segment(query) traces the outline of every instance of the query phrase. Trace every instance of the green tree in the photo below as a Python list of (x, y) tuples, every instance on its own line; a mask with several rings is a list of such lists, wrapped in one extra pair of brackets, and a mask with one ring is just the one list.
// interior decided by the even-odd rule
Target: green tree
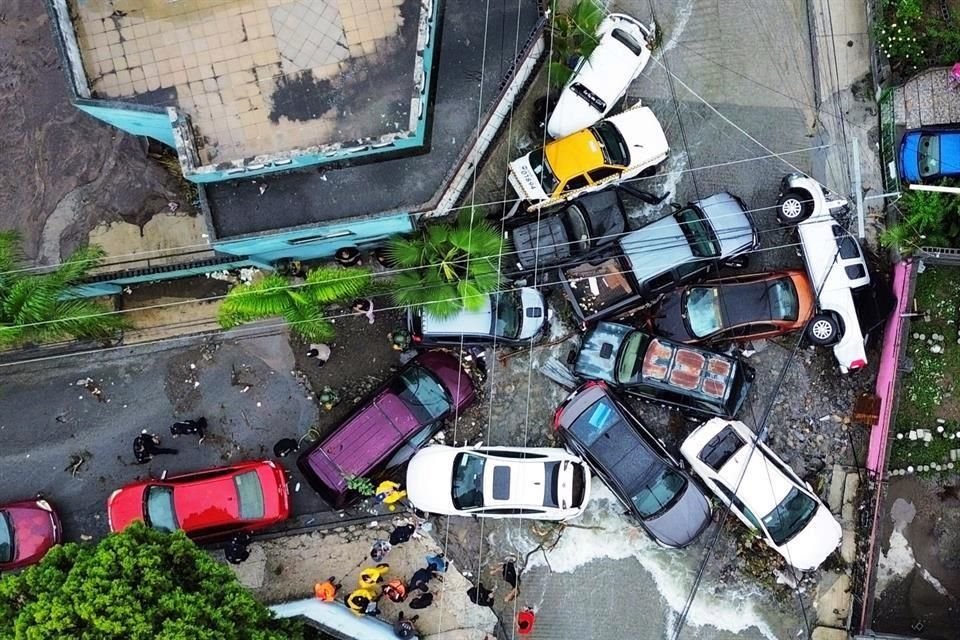
[(93, 246), (77, 250), (63, 263), (50, 271), (40, 272), (27, 268), (20, 249), (20, 239), (15, 231), (0, 232), (0, 347), (12, 347), (70, 339), (103, 339), (111, 337), (129, 325), (122, 315), (112, 313), (110, 308), (96, 301), (70, 297), (70, 289), (81, 282), (88, 272), (99, 264), (104, 256), (102, 248)]
[(395, 238), (388, 244), (388, 255), (395, 268), (393, 298), (398, 305), (421, 308), (438, 317), (448, 317), (464, 309), (477, 310), (483, 304), (486, 295), (497, 290), (500, 285), (499, 261), (507, 243), (493, 226), (483, 218), (479, 210), (472, 208), (463, 211), (454, 223), (430, 223), (415, 236)]
[(896, 203), (901, 215), (897, 223), (882, 232), (879, 239), (883, 246), (896, 247), (901, 253), (908, 254), (923, 246), (934, 247), (957, 247), (960, 242), (960, 202), (954, 194), (938, 192), (907, 190)]
[(229, 291), (218, 312), (218, 321), (223, 328), (228, 329), (251, 321), (272, 317), (281, 316), (291, 325), (291, 329), (306, 340), (328, 340), (335, 335), (334, 326), (327, 317), (328, 305), (356, 298), (368, 290), (372, 282), (371, 270), (363, 267), (350, 267), (322, 266), (309, 270), (304, 283), (295, 283), (286, 277), (276, 273), (271, 273), (250, 284), (238, 284)]
[(95, 546), (71, 543), (53, 548), (39, 564), (0, 579), (0, 639), (33, 640), (59, 639), (92, 640), (285, 640), (296, 636), (294, 624), (274, 620), (271, 613), (238, 583), (232, 571), (209, 556), (179, 531), (169, 535), (137, 524), (118, 534), (108, 535)]
[(571, 59), (578, 57), (587, 58), (598, 43), (596, 32), (605, 15), (604, 6), (597, 0), (579, 0), (567, 11), (559, 11), (558, 0), (554, 0), (552, 4), (553, 18), (550, 26), (552, 58), (548, 68), (549, 84), (556, 88), (562, 87), (569, 79), (572, 73), (569, 63)]

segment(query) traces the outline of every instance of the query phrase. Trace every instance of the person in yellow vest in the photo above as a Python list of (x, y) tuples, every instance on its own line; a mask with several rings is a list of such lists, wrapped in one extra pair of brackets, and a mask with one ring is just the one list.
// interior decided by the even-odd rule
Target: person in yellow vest
[(376, 487), (375, 494), (376, 500), (387, 505), (390, 511), (394, 511), (396, 507), (395, 503), (405, 498), (407, 494), (405, 490), (402, 489), (402, 485), (396, 482), (388, 480), (384, 480)]
[(389, 564), (381, 563), (373, 567), (367, 567), (362, 570), (359, 577), (358, 582), (360, 588), (371, 589), (383, 581), (383, 575), (389, 571)]
[(370, 589), (362, 588), (358, 588), (345, 597), (345, 602), (352, 612), (358, 615), (377, 615), (379, 612), (376, 603), (376, 593)]

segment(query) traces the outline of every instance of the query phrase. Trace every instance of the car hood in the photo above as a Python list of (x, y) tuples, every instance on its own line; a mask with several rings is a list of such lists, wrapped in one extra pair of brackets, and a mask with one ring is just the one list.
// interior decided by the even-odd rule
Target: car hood
[(672, 547), (683, 547), (689, 545), (704, 531), (711, 521), (712, 513), (710, 504), (706, 497), (688, 476), (687, 485), (683, 493), (675, 504), (658, 516), (645, 521), (646, 527), (655, 538), (663, 544)]
[(521, 304), (523, 317), (522, 317), (520, 330), (517, 339), (522, 340), (533, 338), (543, 329), (547, 321), (547, 309), (544, 297), (537, 289), (529, 288), (522, 288), (520, 292)]
[(687, 289), (674, 289), (664, 297), (657, 309), (653, 321), (653, 333), (677, 342), (687, 343), (697, 341), (696, 337), (689, 332), (683, 317), (683, 300)]
[(623, 237), (620, 244), (624, 254), (628, 259), (637, 282), (644, 283), (651, 278), (690, 261), (694, 258), (691, 248), (676, 218), (671, 214)]
[(901, 141), (899, 152), (900, 175), (905, 181), (912, 182), (920, 182), (919, 167), (919, 153), (918, 155), (920, 134), (919, 132), (912, 132), (904, 135)]
[(608, 119), (620, 132), (628, 146), (630, 155), (629, 166), (633, 167), (656, 164), (663, 160), (669, 152), (669, 146), (663, 129), (652, 110), (647, 107), (638, 107), (623, 112)]
[(631, 327), (614, 323), (602, 322), (585, 335), (574, 368), (575, 375), (588, 379), (597, 379), (616, 384), (615, 369), (620, 348), (628, 334), (634, 331)]
[(5, 509), (12, 522), (15, 533), (15, 539), (14, 543), (16, 556), (13, 561), (19, 563), (28, 563), (38, 559), (52, 546), (60, 541), (60, 535), (59, 522), (54, 513), (32, 504), (21, 506), (12, 506)]
[(840, 524), (823, 504), (819, 504), (814, 516), (804, 529), (799, 532), (782, 547), (782, 554), (792, 566), (801, 571), (807, 571), (815, 569), (839, 546), (842, 538), (842, 528)]
[(752, 248), (756, 244), (757, 236), (751, 221), (740, 202), (733, 196), (726, 192), (720, 192), (695, 203), (704, 213), (716, 233), (721, 246), (721, 257), (728, 257), (739, 253), (748, 248)]
[(112, 531), (117, 532), (122, 530), (134, 522), (140, 522), (144, 520), (144, 507), (143, 500), (147, 484), (137, 484), (117, 490), (109, 497), (107, 506), (109, 526)]
[(452, 484), (453, 460), (463, 449), (437, 446), (424, 448), (413, 456), (407, 466), (405, 487), (409, 501), (418, 509), (432, 513), (447, 514), (458, 513), (452, 501)]

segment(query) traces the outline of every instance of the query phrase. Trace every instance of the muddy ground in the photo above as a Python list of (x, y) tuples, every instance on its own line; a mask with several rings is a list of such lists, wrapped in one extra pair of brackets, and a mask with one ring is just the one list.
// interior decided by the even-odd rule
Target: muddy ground
[(146, 139), (133, 137), (90, 117), (73, 106), (43, 0), (5, 0), (0, 7), (0, 148), (0, 229), (14, 229), (22, 234), (24, 255), (29, 262), (47, 264), (60, 261), (75, 248), (86, 244), (88, 232), (100, 222), (122, 220), (141, 226), (158, 212), (169, 211), (167, 204), (174, 201), (182, 212), (188, 203), (181, 195), (180, 182), (148, 156)]

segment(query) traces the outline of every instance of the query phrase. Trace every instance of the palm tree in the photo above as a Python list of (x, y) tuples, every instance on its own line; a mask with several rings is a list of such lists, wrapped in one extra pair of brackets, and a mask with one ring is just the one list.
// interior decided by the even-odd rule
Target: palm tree
[(273, 272), (253, 283), (236, 285), (228, 292), (218, 312), (218, 321), (223, 328), (228, 329), (244, 323), (269, 317), (282, 316), (303, 339), (320, 341), (332, 338), (335, 334), (334, 327), (326, 315), (328, 305), (361, 296), (370, 286), (372, 281), (371, 270), (361, 267), (350, 267), (322, 266), (310, 270), (302, 284), (296, 284), (286, 277)]
[(422, 308), (437, 317), (448, 317), (464, 309), (477, 310), (482, 306), (487, 295), (500, 287), (499, 263), (501, 254), (506, 248), (506, 241), (482, 216), (479, 210), (471, 208), (462, 212), (455, 222), (429, 224), (417, 236), (392, 239), (388, 246), (388, 255), (395, 268), (393, 297), (397, 305)]
[(19, 235), (13, 231), (0, 232), (0, 347), (9, 348), (68, 339), (107, 339), (129, 325), (121, 315), (112, 313), (110, 308), (93, 300), (71, 297), (71, 288), (79, 284), (89, 271), (100, 263), (105, 254), (101, 248), (93, 246), (77, 250), (64, 263), (49, 271), (37, 273), (27, 268), (21, 252)]
[(551, 87), (558, 88), (564, 86), (572, 74), (570, 63), (573, 58), (580, 57), (587, 58), (599, 42), (595, 34), (605, 15), (605, 9), (598, 0), (578, 0), (568, 11), (560, 11), (558, 7), (559, 2), (554, 0), (552, 7), (554, 16), (550, 26), (552, 59), (548, 67), (548, 80)]

